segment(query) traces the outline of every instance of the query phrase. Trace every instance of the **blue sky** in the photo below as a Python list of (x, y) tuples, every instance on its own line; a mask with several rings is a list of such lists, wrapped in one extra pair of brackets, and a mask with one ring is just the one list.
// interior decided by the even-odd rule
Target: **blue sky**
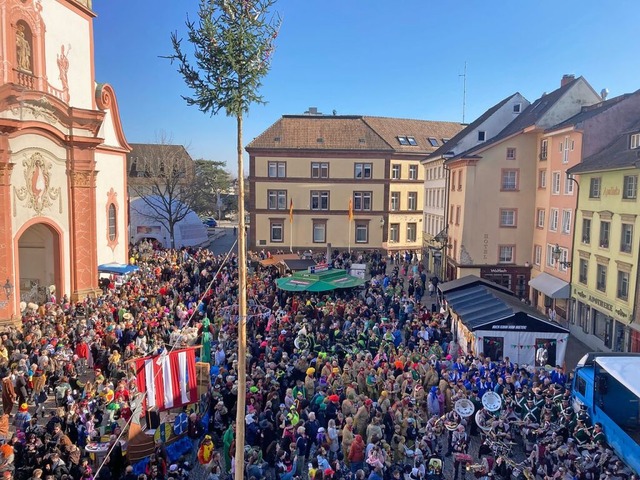
[[(325, 114), (337, 113), (455, 121), (462, 121), (462, 72), (467, 61), (467, 95), (466, 122), (470, 122), (499, 100), (517, 91), (531, 100), (558, 87), (563, 73), (583, 75), (599, 93), (606, 86), (612, 96), (640, 89), (640, 63), (638, 59), (637, 21), (640, 16), (640, 3), (636, 0), (599, 1), (589, 0), (438, 0), (279, 0), (276, 7), (283, 20), (270, 72), (264, 80), (261, 92), (269, 104), (253, 106), (245, 122), (245, 145), (284, 114), (300, 114), (313, 105)], [(174, 66), (159, 56), (171, 54), (170, 33), (175, 30), (184, 37), (187, 12), (195, 18), (198, 0), (96, 0), (93, 6), (98, 15), (94, 24), (97, 81), (111, 83), (117, 95), (125, 133), (129, 142), (155, 142), (162, 131), (172, 136), (173, 142), (186, 145), (193, 157), (225, 161), (235, 173), (235, 120), (222, 114), (212, 117), (187, 104), (180, 96), (190, 94)]]

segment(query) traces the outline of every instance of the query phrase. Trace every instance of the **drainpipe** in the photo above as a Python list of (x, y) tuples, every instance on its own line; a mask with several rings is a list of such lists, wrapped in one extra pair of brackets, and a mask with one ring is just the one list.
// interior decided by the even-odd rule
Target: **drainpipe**
[(446, 234), (445, 242), (443, 243), (442, 256), (442, 276), (441, 278), (443, 282), (447, 280), (446, 276), (447, 270), (447, 250), (449, 246), (448, 244), (449, 206), (450, 178), (450, 168), (445, 164), (448, 159), (446, 153), (443, 157), (443, 170), (445, 173), (446, 178), (445, 185), (445, 199), (444, 226), (444, 230)]
[[(574, 302), (571, 295), (572, 289), (572, 279), (574, 272), (575, 264), (574, 260), (575, 256), (575, 241), (578, 226), (576, 222), (579, 205), (580, 183), (569, 173), (565, 171), (567, 179), (573, 182), (576, 186), (576, 192), (577, 198), (575, 207), (574, 222), (574, 227), (571, 246), (571, 262), (570, 267), (571, 269), (569, 281), (570, 291), (568, 314), (567, 322), (570, 326), (574, 313)], [(579, 262), (577, 267), (579, 270)]]

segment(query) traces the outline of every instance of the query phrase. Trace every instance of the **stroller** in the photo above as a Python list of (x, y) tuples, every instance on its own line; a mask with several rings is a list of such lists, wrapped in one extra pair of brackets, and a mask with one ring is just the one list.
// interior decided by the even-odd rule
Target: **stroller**
[(427, 471), (425, 478), (425, 480), (442, 480), (444, 477), (443, 473), (444, 463), (442, 458), (438, 455), (431, 455), (426, 463)]

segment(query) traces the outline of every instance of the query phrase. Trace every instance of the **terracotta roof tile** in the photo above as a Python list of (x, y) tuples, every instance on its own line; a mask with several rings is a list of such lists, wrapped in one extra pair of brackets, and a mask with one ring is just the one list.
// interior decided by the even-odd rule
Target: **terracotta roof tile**
[[(438, 147), (429, 145), (428, 137), (435, 137), (440, 145), (443, 138), (451, 138), (464, 127), (459, 123), (361, 116), (285, 115), (247, 145), (247, 150), (273, 149), (347, 150), (369, 150), (393, 152), (419, 153), (423, 154), (432, 152)], [(404, 146), (399, 143), (397, 136), (414, 136), (417, 146)]]

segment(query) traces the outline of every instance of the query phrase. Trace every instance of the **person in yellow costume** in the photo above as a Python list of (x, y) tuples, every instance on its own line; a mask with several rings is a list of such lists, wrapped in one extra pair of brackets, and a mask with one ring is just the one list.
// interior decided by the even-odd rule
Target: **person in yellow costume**
[(214, 450), (214, 444), (210, 435), (205, 435), (205, 436), (199, 447), (197, 455), (198, 460), (201, 465), (207, 465), (211, 460), (213, 456)]

